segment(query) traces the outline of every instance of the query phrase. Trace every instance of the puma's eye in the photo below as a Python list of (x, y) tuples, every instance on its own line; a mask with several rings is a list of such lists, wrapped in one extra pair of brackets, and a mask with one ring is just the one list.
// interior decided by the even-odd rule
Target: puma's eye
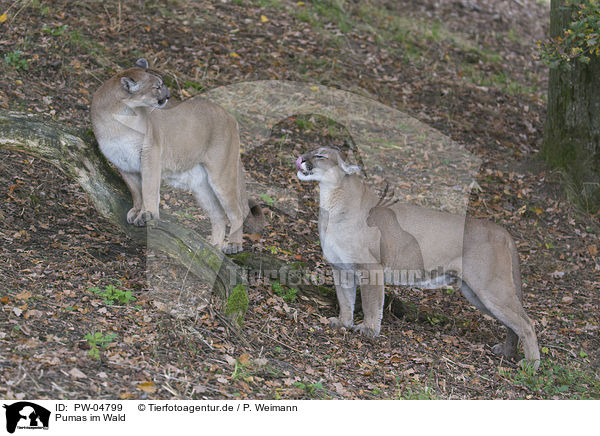
[(314, 157), (314, 159), (325, 159), (328, 157), (324, 155), (316, 155), (312, 157)]

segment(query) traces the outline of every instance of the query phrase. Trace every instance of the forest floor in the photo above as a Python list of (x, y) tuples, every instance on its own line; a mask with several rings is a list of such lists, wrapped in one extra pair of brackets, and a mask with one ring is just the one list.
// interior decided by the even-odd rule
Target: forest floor
[[(482, 162), (469, 203), (469, 215), (488, 218), (506, 227), (518, 243), (524, 287), (524, 308), (534, 321), (542, 353), (541, 369), (534, 375), (491, 353), (491, 346), (505, 339), (505, 329), (495, 320), (480, 314), (453, 288), (425, 291), (408, 288), (389, 289), (390, 295), (412, 309), (402, 318), (385, 311), (380, 338), (372, 339), (328, 327), (327, 318), (337, 313), (335, 298), (305, 295), (279, 283), (256, 283), (248, 289), (250, 304), (242, 327), (238, 333), (216, 312), (204, 287), (161, 256), (132, 241), (98, 214), (81, 188), (49, 164), (27, 155), (0, 148), (0, 398), (105, 399), (278, 399), (333, 398), (360, 399), (437, 399), (600, 398), (600, 272), (598, 217), (577, 212), (560, 189), (559, 177), (538, 159), (545, 115), (546, 68), (535, 59), (537, 41), (546, 36), (550, 4), (532, 0), (412, 1), (396, 0), (298, 2), (282, 0), (149, 1), (1, 1), (0, 31), (0, 109), (24, 112), (89, 131), (91, 96), (101, 83), (142, 56), (167, 77), (172, 94), (181, 99), (226, 85), (255, 80), (290, 80), (344, 90), (381, 102), (431, 126), (478, 157)], [(316, 185), (297, 181), (293, 164), (297, 156), (319, 144), (345, 146), (351, 139), (344, 127), (319, 116), (293, 115), (272, 126), (269, 139), (241, 156), (246, 170), (257, 181), (294, 192), (298, 202), (292, 214), (281, 211), (276, 195), (261, 195), (269, 224), (260, 238), (246, 238), (245, 248), (303, 264), (308, 271), (327, 270), (318, 242)], [(205, 218), (189, 197), (164, 188), (161, 207), (176, 210), (192, 227)], [(171, 290), (181, 296), (192, 290), (205, 298), (191, 311), (168, 310), (164, 301)], [(147, 271), (158, 262), (172, 278)]]

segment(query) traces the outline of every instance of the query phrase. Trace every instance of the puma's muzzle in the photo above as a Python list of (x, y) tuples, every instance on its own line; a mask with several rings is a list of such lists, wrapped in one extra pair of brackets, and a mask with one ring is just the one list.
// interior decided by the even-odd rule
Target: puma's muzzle
[(296, 167), (302, 175), (307, 176), (311, 174), (312, 174), (313, 166), (311, 162), (307, 160), (305, 160), (304, 155), (300, 155), (302, 156), (299, 156), (295, 163)]

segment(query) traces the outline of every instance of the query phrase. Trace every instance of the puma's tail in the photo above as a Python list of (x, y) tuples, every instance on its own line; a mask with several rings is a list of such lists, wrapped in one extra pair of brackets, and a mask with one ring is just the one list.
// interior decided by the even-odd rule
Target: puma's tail
[(248, 202), (249, 210), (250, 210), (244, 222), (244, 231), (247, 233), (260, 233), (266, 225), (266, 220), (263, 212), (261, 206), (255, 201), (249, 198)]

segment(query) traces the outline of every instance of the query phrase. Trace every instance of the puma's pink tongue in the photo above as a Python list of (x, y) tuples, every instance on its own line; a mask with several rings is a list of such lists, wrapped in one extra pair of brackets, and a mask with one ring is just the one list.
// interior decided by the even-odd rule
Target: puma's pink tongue
[(299, 156), (295, 163), (297, 169), (300, 170), (301, 170), (302, 157), (300, 156)]

